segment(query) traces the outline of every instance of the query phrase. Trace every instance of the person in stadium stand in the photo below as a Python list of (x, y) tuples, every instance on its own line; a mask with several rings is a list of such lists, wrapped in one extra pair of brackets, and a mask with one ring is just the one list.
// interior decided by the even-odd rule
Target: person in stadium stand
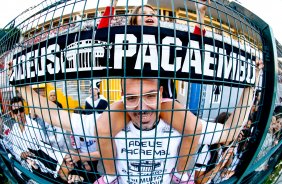
[[(274, 115), (276, 118), (277, 123), (276, 128), (276, 133), (277, 131), (275, 138), (276, 136), (276, 141), (279, 141), (281, 139), (281, 135), (282, 119), (282, 106), (278, 105), (279, 106), (276, 106), (274, 111)], [(279, 128), (280, 126), (280, 130)]]
[(93, 83), (93, 87), (92, 85), (89, 90), (90, 96), (88, 96), (85, 100), (85, 113), (87, 114), (91, 114), (95, 112), (99, 114), (103, 113), (104, 111), (108, 106), (108, 102), (103, 97), (102, 99), (100, 95), (99, 88), (95, 85)]
[(62, 104), (57, 100), (56, 91), (55, 90), (51, 90), (49, 93), (49, 100), (56, 104), (58, 106), (56, 107), (63, 108)]
[[(275, 141), (276, 134), (281, 128), (280, 123), (277, 123), (275, 115), (275, 111), (270, 125), (270, 126), (259, 153), (255, 161), (256, 162), (258, 161), (266, 155), (278, 142)], [(242, 154), (240, 154), (246, 150), (241, 144), (245, 142), (246, 142), (246, 136), (247, 136), (244, 130), (243, 128), (243, 130), (240, 134), (238, 142), (238, 146), (235, 147), (234, 157), (232, 162), (231, 162), (229, 167), (227, 167), (225, 172), (221, 173), (221, 176), (223, 178), (219, 181), (223, 181), (228, 179), (233, 176), (236, 172), (236, 167), (237, 165), (240, 160)], [(268, 159), (258, 167), (252, 172), (245, 177), (244, 182), (247, 183), (253, 179), (255, 177), (257, 177), (262, 173), (268, 169), (268, 165), (269, 159)]]
[(24, 100), (17, 96), (11, 99), (10, 104), (12, 118), (14, 118), (16, 122), (13, 126), (11, 131), (9, 134), (9, 138), (12, 144), (12, 152), (18, 161), (26, 161), (31, 167), (39, 172), (50, 173), (55, 176), (58, 174), (60, 175), (62, 179), (66, 176), (69, 171), (64, 164), (63, 159), (65, 155), (58, 150), (54, 149), (46, 143), (46, 138), (44, 134), (38, 126), (38, 124), (27, 115), (25, 115)]

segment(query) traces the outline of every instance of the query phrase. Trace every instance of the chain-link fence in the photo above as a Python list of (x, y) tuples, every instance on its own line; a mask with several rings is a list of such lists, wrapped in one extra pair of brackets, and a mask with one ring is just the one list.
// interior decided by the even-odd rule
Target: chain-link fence
[(274, 107), (277, 83), (277, 61), (276, 44), (270, 27), (258, 17), (236, 3), (224, 1), (138, 0), (119, 1), (83, 0), (46, 0), (22, 13), (2, 30), (5, 34), (0, 38), (1, 86), (1, 162), (9, 178), (15, 182), (86, 183), (227, 183), (239, 183), (262, 182), (277, 161), (280, 154), (281, 106)]

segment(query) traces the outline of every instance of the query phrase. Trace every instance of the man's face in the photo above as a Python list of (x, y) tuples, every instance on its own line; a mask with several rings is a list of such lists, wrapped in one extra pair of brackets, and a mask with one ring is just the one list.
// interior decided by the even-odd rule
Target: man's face
[(93, 100), (94, 98), (94, 101), (98, 99), (98, 89), (96, 88), (90, 88), (90, 91), (89, 89), (91, 96), (92, 94)]
[(93, 88), (93, 96), (94, 100), (97, 100), (98, 98), (98, 89), (97, 88)]
[[(157, 111), (160, 107), (161, 101), (162, 87), (158, 88), (158, 81), (154, 79), (146, 79), (142, 80), (142, 85), (140, 79), (127, 79), (122, 85), (122, 88), (126, 87), (126, 91), (121, 92), (124, 97), (124, 102), (128, 111), (128, 114), (135, 125), (143, 129), (151, 129), (159, 118), (159, 112)], [(141, 90), (141, 84), (142, 86), (142, 93)], [(126, 86), (123, 85), (126, 82)]]
[(274, 129), (276, 133), (277, 132), (280, 131), (281, 127), (281, 123), (282, 119), (281, 117), (278, 117), (275, 123)]
[(25, 122), (25, 118), (24, 107), (22, 103), (23, 102), (15, 102), (17, 103), (13, 103), (12, 106), (12, 116), (17, 122), (21, 122), (23, 123)]
[(274, 134), (280, 130), (281, 129), (281, 125), (279, 119), (279, 117), (277, 120), (275, 116), (272, 116), (272, 120), (269, 128), (269, 131)]
[(53, 102), (56, 101), (56, 96), (55, 92), (51, 92), (49, 95), (49, 100)]

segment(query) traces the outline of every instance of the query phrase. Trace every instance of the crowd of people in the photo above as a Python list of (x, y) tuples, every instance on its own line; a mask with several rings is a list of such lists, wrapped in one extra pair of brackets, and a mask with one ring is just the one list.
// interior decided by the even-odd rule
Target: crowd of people
[[(207, 122), (194, 115), (175, 99), (174, 93), (175, 85), (173, 81), (168, 79), (146, 78), (122, 78), (121, 83), (121, 100), (109, 105), (107, 101), (100, 93), (99, 86), (92, 84), (89, 91), (90, 95), (85, 101), (85, 108), (78, 107), (72, 112), (63, 108), (62, 104), (58, 102), (56, 91), (50, 91), (48, 99), (35, 92), (30, 86), (18, 87), (19, 94), (10, 100), (10, 116), (13, 120), (13, 125), (4, 127), (3, 132), (7, 132), (4, 140), (11, 143), (2, 145), (9, 150), (14, 157), (33, 172), (63, 181), (71, 183), (80, 182), (93, 182), (99, 184), (132, 183), (216, 183), (229, 178), (235, 174), (237, 167), (240, 163), (252, 131), (253, 123), (246, 123), (246, 117), (254, 113), (251, 109), (253, 103), (251, 100), (254, 95), (254, 88), (248, 87), (244, 88), (236, 109), (232, 112), (221, 112), (214, 122)], [(143, 5), (136, 8), (133, 12), (128, 24), (133, 25), (158, 26), (159, 22), (154, 9), (149, 5)], [(196, 3), (198, 22), (193, 34), (205, 35), (204, 22), (205, 12), (210, 1), (202, 1)], [(280, 117), (282, 109), (276, 111), (277, 120), (271, 124), (269, 132), (270, 142), (279, 139), (281, 126)], [(107, 7), (97, 29), (109, 27), (117, 0), (114, 0), (112, 6)], [(258, 86), (259, 70), (264, 69), (262, 60), (257, 60), (256, 81)], [(26, 115), (26, 102), (29, 106), (29, 115)], [(119, 24), (123, 24), (121, 17)], [(267, 142), (265, 147), (270, 147)], [(9, 65), (10, 70), (14, 69)]]
[[(10, 118), (3, 116), (1, 120), (1, 132), (3, 140), (2, 145), (9, 152), (24, 166), (31, 171), (38, 174), (52, 178), (58, 178), (61, 182), (74, 180), (78, 177), (81, 180), (88, 177), (88, 181), (95, 181), (99, 176), (97, 169), (98, 161), (83, 161), (83, 156), (88, 158), (88, 152), (96, 152), (96, 140), (94, 137), (94, 130), (92, 126), (86, 127), (85, 123), (83, 127), (76, 127), (74, 126), (72, 131), (62, 129), (61, 125), (53, 125), (52, 122), (47, 122), (37, 114), (36, 110), (29, 108), (29, 113), (27, 114), (26, 102), (22, 97), (21, 91), (17, 89), (17, 94), (10, 101)], [(85, 101), (87, 109), (77, 108), (74, 112), (78, 114), (101, 114), (108, 106), (107, 100), (99, 98), (99, 85), (96, 84), (90, 87), (90, 96)], [(62, 104), (58, 101), (56, 91), (51, 89), (48, 96), (48, 101), (54, 104), (54, 111), (63, 108)], [(69, 153), (76, 154), (77, 154), (80, 161), (75, 164), (68, 164), (74, 160), (69, 160)], [(86, 170), (91, 174), (85, 174), (85, 172), (78, 170)], [(99, 105), (101, 100), (103, 105)]]

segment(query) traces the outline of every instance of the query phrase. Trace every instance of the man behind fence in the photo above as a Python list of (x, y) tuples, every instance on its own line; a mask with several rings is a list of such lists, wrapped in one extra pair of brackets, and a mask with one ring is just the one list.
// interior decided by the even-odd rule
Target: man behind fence
[[(155, 136), (154, 148), (152, 153), (151, 157), (143, 157), (145, 162), (143, 162), (141, 149), (128, 152), (129, 143), (124, 151), (118, 148), (120, 153), (126, 153), (126, 159), (128, 159), (128, 169), (122, 169), (117, 172), (122, 179), (128, 178), (127, 179), (131, 178), (132, 172), (137, 170), (140, 171), (141, 167), (145, 165), (153, 166), (152, 171), (159, 167), (165, 169), (161, 175), (157, 173), (152, 173), (151, 171), (147, 174), (143, 172), (139, 172), (136, 178), (140, 178), (145, 175), (157, 176), (161, 176), (160, 180), (167, 183), (167, 178), (171, 177), (177, 183), (181, 182), (188, 183), (190, 182), (190, 177), (186, 169), (181, 171), (174, 170), (173, 168), (176, 168), (176, 164), (168, 165), (166, 164), (171, 158), (170, 162), (177, 163), (169, 156), (175, 154), (169, 146), (173, 145), (176, 149), (177, 147), (175, 143), (179, 142), (173, 138), (167, 140), (164, 136), (160, 136), (164, 139), (166, 146), (166, 152), (161, 151), (158, 155), (155, 152), (157, 147), (163, 147), (163, 145), (157, 143), (158, 140), (157, 135), (161, 134), (162, 132), (156, 135)], [(242, 125), (245, 118), (248, 114), (249, 108), (251, 106), (254, 89), (251, 87), (246, 87), (243, 91), (237, 107), (247, 107), (245, 108), (237, 108), (228, 119), (224, 127), (216, 124), (208, 123), (201, 120), (194, 116), (188, 116), (189, 123), (188, 127), (196, 132), (202, 132), (201, 140), (195, 139), (192, 137), (195, 142), (190, 145), (199, 144), (206, 144), (225, 143), (233, 140), (239, 132), (239, 127)], [(68, 111), (62, 110), (54, 110), (55, 104), (46, 100), (46, 99), (34, 92), (31, 87), (25, 87), (20, 88), (23, 97), (24, 95), (28, 102), (36, 107), (42, 107), (40, 108), (34, 108), (35, 112), (44, 119), (44, 121), (49, 122), (56, 126), (60, 126), (66, 130), (72, 130), (73, 115), (70, 115)], [(155, 105), (155, 109), (151, 107), (152, 112), (146, 110), (144, 113), (139, 110), (130, 111), (129, 113), (133, 113), (130, 117), (132, 122), (140, 122), (138, 127), (148, 129), (154, 128), (155, 132), (160, 127), (166, 129), (166, 126), (162, 126), (163, 122), (161, 120), (157, 123), (152, 123), (152, 122), (157, 122), (158, 118), (158, 109), (161, 109), (160, 105)], [(84, 116), (80, 118), (83, 123), (78, 123), (81, 125), (88, 122), (92, 122), (95, 124), (88, 131), (96, 131), (98, 139), (101, 139), (100, 134), (107, 124), (101, 124), (101, 118), (104, 114), (108, 117), (108, 113), (103, 113), (99, 119), (97, 124), (95, 115)], [(111, 175), (106, 171), (105, 175), (94, 183), (116, 183), (113, 181), (118, 179), (116, 174)], [(126, 97), (135, 96), (134, 98), (140, 98), (140, 91), (138, 94), (136, 91), (132, 94), (128, 93), (128, 84), (123, 92)], [(256, 79), (260, 76), (258, 70), (263, 68), (263, 61), (257, 61)], [(141, 97), (148, 93), (159, 91), (161, 92), (161, 88), (157, 90), (154, 88), (148, 91), (144, 91), (148, 88), (143, 87), (142, 93)], [(137, 151), (140, 156), (133, 160), (129, 158), (130, 154), (134, 154)], [(181, 155), (178, 159), (182, 157), (186, 157), (194, 153), (189, 150), (190, 154), (188, 155)], [(116, 113), (125, 118), (124, 111)], [(178, 122), (178, 126), (185, 125), (185, 121)], [(121, 154), (114, 157), (120, 161)], [(98, 147), (104, 147), (109, 145), (98, 144)], [(165, 111), (170, 117), (171, 111)], [(140, 143), (139, 148), (147, 144)], [(134, 146), (135, 142), (131, 142), (130, 146)], [(167, 155), (167, 157), (162, 157), (161, 153)], [(158, 162), (164, 162), (166, 165), (162, 165)], [(185, 163), (187, 169), (189, 161)], [(136, 163), (131, 163), (131, 169), (129, 163), (133, 161)], [(118, 135), (114, 133), (112, 135), (123, 136), (120, 134)], [(102, 161), (103, 159), (103, 152), (101, 152)], [(111, 164), (110, 164), (108, 165), (120, 169)], [(178, 160), (177, 165), (182, 164)], [(146, 130), (143, 130), (139, 133), (141, 134)], [(147, 148), (151, 146), (148, 142)], [(192, 134), (186, 134), (185, 137), (186, 137)], [(153, 83), (151, 87), (154, 87), (155, 83)], [(122, 146), (118, 142), (117, 146)], [(148, 183), (152, 183), (150, 178)], [(160, 95), (158, 99), (162, 100)], [(142, 113), (142, 122), (140, 117)], [(125, 106), (127, 106), (126, 101), (125, 99)], [(171, 132), (172, 128), (173, 127), (169, 127)], [(143, 118), (145, 123), (143, 126)], [(166, 176), (166, 180), (162, 178)], [(139, 91), (140, 88), (135, 88)], [(258, 80), (256, 80), (256, 84), (257, 85)], [(143, 105), (143, 99), (141, 104)], [(132, 123), (131, 127), (134, 127)], [(125, 138), (128, 136), (127, 133)], [(121, 162), (120, 167), (122, 167)], [(134, 182), (136, 181), (134, 177)]]
[[(117, 147), (116, 153), (117, 163), (117, 171), (120, 176), (118, 179), (120, 183), (170, 183), (176, 179), (173, 174), (176, 164), (181, 137), (180, 133), (178, 132), (162, 120), (159, 116), (161, 105), (163, 88), (162, 86), (158, 87), (158, 79), (127, 79), (122, 81), (122, 89), (123, 101), (126, 107), (127, 112), (131, 119), (131, 121), (124, 130), (120, 131), (116, 136), (115, 142)], [(191, 178), (187, 173), (183, 175), (183, 179), (187, 181)]]
[(10, 104), (11, 114), (12, 118), (14, 118), (16, 123), (14, 124), (8, 138), (12, 141), (12, 152), (16, 159), (22, 163), (23, 165), (27, 164), (30, 169), (39, 172), (46, 173), (50, 174), (55, 177), (59, 174), (62, 179), (64, 179), (69, 170), (64, 164), (63, 161), (65, 154), (56, 149), (51, 147), (47, 142), (45, 135), (38, 125), (36, 121), (32, 120), (29, 116), (25, 114), (25, 109), (23, 101), (23, 98), (16, 96), (11, 99)]
[[(194, 184), (194, 173), (189, 169), (182, 174), (178, 173), (176, 168), (179, 163), (179, 149), (182, 137), (182, 135), (159, 117), (161, 107), (163, 87), (159, 85), (159, 79), (125, 79), (121, 81), (122, 95), (122, 100), (126, 108), (126, 111), (131, 120), (126, 127), (115, 136), (116, 154), (116, 158), (117, 178), (110, 183), (128, 183), (132, 184), (147, 183), (179, 183)], [(216, 123), (207, 122), (199, 120), (203, 127), (203, 133), (200, 137), (200, 143), (209, 144), (220, 142), (220, 138), (223, 136), (225, 140), (227, 139), (226, 134), (222, 134), (223, 125)], [(104, 183), (104, 181), (108, 179), (102, 177), (97, 183)], [(222, 159), (226, 161), (227, 157)]]

